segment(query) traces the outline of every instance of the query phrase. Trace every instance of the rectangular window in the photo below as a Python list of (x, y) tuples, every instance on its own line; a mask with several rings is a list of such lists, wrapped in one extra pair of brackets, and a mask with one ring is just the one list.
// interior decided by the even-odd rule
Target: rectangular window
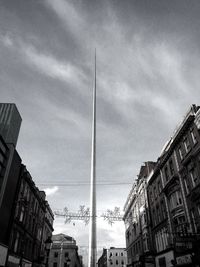
[(158, 189), (159, 195), (161, 193), (162, 189), (160, 179), (158, 182)]
[(182, 205), (182, 196), (180, 191), (176, 191), (176, 192), (177, 206)]
[(193, 169), (189, 171), (189, 175), (191, 179), (192, 183), (192, 186), (195, 187), (196, 187), (197, 183), (197, 178), (196, 171), (197, 170)]
[(57, 258), (58, 256), (58, 252), (54, 252), (54, 258)]
[(185, 148), (186, 154), (190, 149), (190, 143), (188, 138), (186, 136), (183, 141), (183, 143)]
[(190, 191), (187, 177), (184, 177), (183, 181), (184, 179), (184, 182), (186, 194), (189, 194)]
[(193, 144), (196, 144), (197, 143), (197, 139), (195, 133), (194, 134), (194, 129), (191, 129), (190, 132)]
[(22, 222), (23, 222), (25, 209), (23, 205), (21, 208), (21, 211), (19, 221)]
[(53, 267), (57, 267), (57, 262), (54, 262), (53, 265)]
[(159, 265), (159, 267), (166, 267), (166, 258), (164, 257), (162, 257), (158, 259)]
[(198, 214), (198, 218), (200, 221), (200, 204), (197, 205)]
[(157, 206), (156, 209), (157, 209), (157, 213), (158, 223), (161, 221), (160, 210), (159, 206)]
[(17, 232), (14, 244), (14, 252), (16, 253), (18, 248), (19, 238), (19, 233)]
[(167, 217), (165, 205), (163, 199), (161, 202), (161, 211), (163, 219), (165, 219)]
[(174, 173), (174, 167), (172, 159), (170, 161), (169, 159), (169, 164), (170, 172), (173, 177)]
[(183, 159), (183, 155), (181, 147), (180, 146), (178, 150), (181, 161)]
[(157, 196), (157, 192), (156, 187), (155, 185), (153, 189), (154, 191), (154, 197), (156, 200)]
[(191, 214), (193, 226), (194, 228), (194, 232), (197, 233), (197, 228), (196, 223), (194, 210), (191, 210)]
[(169, 179), (169, 177), (167, 165), (164, 170), (165, 176), (166, 183)]

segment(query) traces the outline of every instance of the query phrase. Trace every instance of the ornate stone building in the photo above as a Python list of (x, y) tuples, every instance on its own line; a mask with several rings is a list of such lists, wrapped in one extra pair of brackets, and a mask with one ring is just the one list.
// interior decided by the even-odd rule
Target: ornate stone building
[(53, 242), (50, 250), (49, 259), (49, 267), (82, 267), (82, 257), (79, 256), (78, 251), (78, 245), (77, 247), (76, 242), (72, 237), (62, 234), (52, 235), (52, 240)]
[(98, 267), (125, 267), (127, 264), (127, 253), (125, 249), (126, 248), (120, 248), (110, 247), (110, 249), (103, 249), (103, 252), (101, 257), (99, 258), (98, 263)]
[(141, 262), (144, 266), (147, 263), (151, 264), (152, 262), (151, 240), (149, 212), (149, 208), (147, 196), (147, 180), (148, 176), (151, 172), (155, 164), (154, 162), (146, 162), (144, 166), (141, 166), (140, 172), (137, 179), (132, 188), (130, 192), (124, 207), (124, 219), (126, 230), (126, 245), (128, 261), (128, 266), (141, 266)]

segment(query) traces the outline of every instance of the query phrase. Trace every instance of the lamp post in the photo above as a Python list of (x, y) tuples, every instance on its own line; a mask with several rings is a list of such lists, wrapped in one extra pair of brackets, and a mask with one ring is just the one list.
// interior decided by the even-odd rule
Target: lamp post
[(48, 267), (49, 255), (52, 242), (50, 235), (45, 242), (46, 257), (46, 260), (45, 267)]

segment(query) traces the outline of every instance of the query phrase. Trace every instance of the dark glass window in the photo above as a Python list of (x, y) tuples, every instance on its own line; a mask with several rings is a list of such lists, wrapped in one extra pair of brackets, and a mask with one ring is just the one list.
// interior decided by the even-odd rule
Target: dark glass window
[(54, 257), (57, 258), (58, 256), (58, 252), (54, 252)]
[(169, 179), (169, 177), (167, 165), (164, 170), (165, 176), (166, 183)]
[(174, 173), (174, 167), (172, 159), (169, 161), (169, 166), (171, 175), (175, 174)]

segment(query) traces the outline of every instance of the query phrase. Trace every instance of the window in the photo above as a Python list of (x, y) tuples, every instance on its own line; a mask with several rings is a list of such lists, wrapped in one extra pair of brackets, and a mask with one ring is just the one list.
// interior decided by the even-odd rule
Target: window
[(152, 191), (149, 192), (150, 196), (150, 202), (153, 203), (153, 195)]
[(195, 133), (194, 134), (194, 129), (191, 129), (190, 132), (192, 139), (193, 144), (196, 144), (197, 143), (197, 139)]
[(180, 216), (175, 218), (173, 221), (175, 228), (175, 232), (178, 233), (185, 233), (186, 235), (187, 231), (187, 227), (185, 221), (185, 216), (183, 215)]
[(116, 260), (116, 265), (118, 265), (118, 260)]
[(183, 155), (181, 147), (181, 145), (178, 150), (181, 161), (183, 159)]
[(190, 191), (188, 182), (188, 178), (186, 177), (183, 178), (185, 187), (186, 194), (189, 194)]
[(171, 175), (174, 175), (174, 167), (172, 159), (170, 159), (169, 162), (169, 166)]
[(161, 193), (162, 189), (161, 185), (161, 181), (159, 179), (158, 184), (158, 192)]
[(157, 196), (157, 192), (156, 187), (155, 185), (153, 189), (154, 191), (154, 197), (156, 200)]
[(170, 206), (170, 210), (172, 210), (181, 205), (182, 205), (182, 198), (181, 193), (180, 191), (177, 191), (173, 192), (170, 196), (169, 200)]
[(168, 245), (168, 235), (167, 230), (166, 228), (162, 228), (162, 229), (158, 231), (155, 235), (155, 239), (156, 247), (157, 252), (159, 252), (166, 249)]
[(53, 265), (53, 267), (57, 267), (57, 262), (54, 262)]
[(57, 258), (58, 256), (58, 252), (54, 252), (54, 258)]
[(67, 252), (66, 251), (64, 255), (66, 256), (64, 257), (69, 257), (69, 253)]
[(167, 165), (164, 169), (165, 177), (166, 183), (169, 179), (169, 177)]
[(19, 240), (19, 233), (17, 232), (14, 244), (14, 252), (17, 252)]
[[(112, 256), (112, 252), (110, 252), (110, 258)], [(129, 236), (129, 232), (128, 231), (127, 236)]]
[(192, 186), (195, 187), (197, 183), (197, 178), (196, 171), (197, 170), (193, 169), (189, 171), (189, 175), (191, 179), (192, 183)]
[(156, 207), (157, 213), (158, 223), (161, 221), (160, 210), (159, 206)]
[(121, 256), (123, 256), (123, 252), (121, 252)]
[(166, 267), (167, 266), (166, 263), (166, 258), (164, 257), (162, 257), (158, 259), (159, 265), (159, 267)]
[(194, 209), (192, 210), (191, 211), (192, 222), (193, 224), (195, 234), (197, 232), (197, 228), (196, 224), (195, 215)]
[(19, 221), (22, 222), (23, 222), (25, 209), (23, 205), (21, 208), (21, 211)]
[(200, 204), (197, 205), (198, 215), (198, 219), (200, 219)]
[(124, 265), (124, 261), (122, 259), (121, 264)]
[(186, 153), (190, 150), (190, 143), (188, 138), (186, 136), (183, 141), (184, 146)]
[(116, 256), (118, 256), (118, 253), (116, 253)]
[(155, 226), (157, 224), (157, 220), (154, 208), (152, 212), (153, 216), (153, 225)]

